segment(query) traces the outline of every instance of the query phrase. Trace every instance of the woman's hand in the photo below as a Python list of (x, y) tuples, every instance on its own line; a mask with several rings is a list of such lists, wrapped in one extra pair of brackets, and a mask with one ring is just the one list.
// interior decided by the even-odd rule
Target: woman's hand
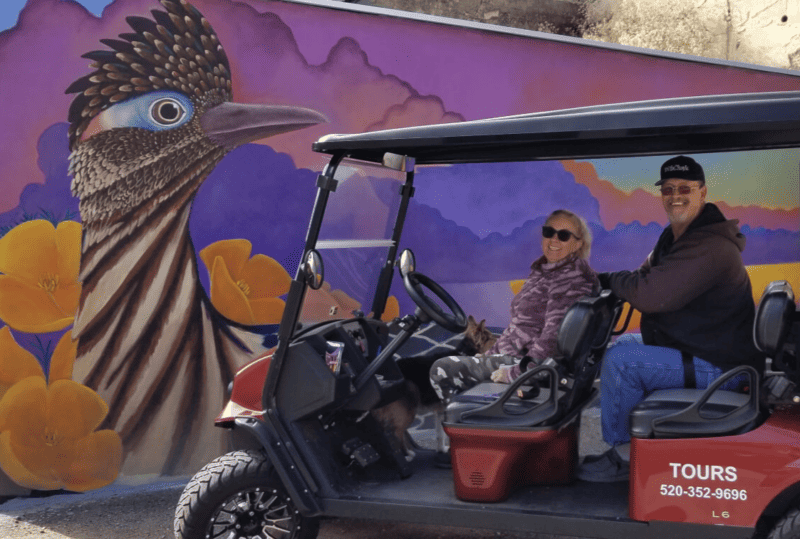
[(513, 372), (516, 365), (503, 365), (491, 374), (491, 381), (498, 383), (511, 383), (515, 377)]

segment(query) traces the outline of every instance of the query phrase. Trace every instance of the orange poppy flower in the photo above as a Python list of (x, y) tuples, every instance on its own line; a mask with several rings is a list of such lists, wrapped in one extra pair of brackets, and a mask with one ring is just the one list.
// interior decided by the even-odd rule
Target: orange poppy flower
[(43, 371), (34, 357), (15, 342), (8, 328), (4, 327), (0, 332), (0, 467), (12, 481), (26, 488), (42, 490), (64, 489), (76, 491), (83, 491), (102, 487), (114, 481), (119, 474), (122, 458), (122, 444), (118, 433), (108, 430), (93, 432), (108, 413), (107, 405), (94, 391), (70, 379), (76, 354), (76, 345), (68, 331), (59, 341), (50, 360), (50, 384), (46, 383)]
[(382, 321), (389, 322), (400, 316), (399, 306), (399, 302), (395, 296), (391, 295), (387, 299), (383, 314), (382, 313), (381, 319)]
[(0, 239), (0, 317), (6, 324), (19, 331), (36, 333), (58, 331), (72, 324), (82, 289), (78, 279), (80, 260), (81, 224), (71, 221), (60, 222), (56, 228), (47, 220), (32, 220), (18, 225)]
[[(5, 392), (18, 382), (32, 376), (46, 378), (39, 362), (32, 354), (17, 344), (7, 326), (0, 329), (0, 400), (4, 396)], [(71, 331), (67, 331), (59, 341), (50, 359), (49, 382), (64, 379), (68, 380), (72, 379), (72, 371), (77, 352), (77, 342), (72, 340)]]
[(94, 432), (108, 413), (108, 406), (92, 389), (70, 380), (56, 380), (48, 386), (43, 377), (31, 376), (15, 384), (0, 401), (0, 468), (16, 483), (26, 488), (44, 490), (64, 489), (81, 492), (110, 484), (118, 476), (122, 460), (122, 444), (118, 434), (109, 430)]
[(223, 316), (235, 322), (248, 325), (275, 324), (280, 322), (286, 303), (277, 296), (288, 294), (291, 281), (289, 274), (277, 261), (263, 254), (257, 254), (250, 259), (252, 244), (247, 240), (239, 239), (217, 241), (200, 251), (200, 256), (209, 271), (211, 283), (210, 297), (213, 305)]
[[(390, 322), (395, 319), (399, 317), (399, 303), (397, 299), (394, 295), (387, 296), (387, 299), (383, 313), (381, 316), (381, 320), (385, 322)], [(367, 317), (372, 318), (374, 314), (371, 310)]]
[(44, 379), (44, 373), (38, 360), (29, 352), (18, 345), (11, 334), (9, 327), (0, 328), (0, 400), (15, 383), (32, 376), (37, 376)]
[(50, 359), (48, 378), (48, 382), (51, 384), (57, 380), (71, 380), (73, 367), (77, 353), (77, 342), (72, 339), (71, 331), (67, 331), (61, 338), (57, 344)]

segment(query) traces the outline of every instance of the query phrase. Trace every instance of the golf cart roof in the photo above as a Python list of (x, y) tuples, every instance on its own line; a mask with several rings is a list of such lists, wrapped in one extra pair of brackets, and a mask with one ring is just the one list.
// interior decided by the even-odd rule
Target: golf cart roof
[(312, 145), (315, 151), (380, 163), (386, 152), (413, 157), (418, 165), (425, 164), (572, 159), (745, 150), (800, 146), (800, 92), (773, 92), (678, 98), (593, 106), (472, 121), (394, 129), (350, 135), (326, 135)]

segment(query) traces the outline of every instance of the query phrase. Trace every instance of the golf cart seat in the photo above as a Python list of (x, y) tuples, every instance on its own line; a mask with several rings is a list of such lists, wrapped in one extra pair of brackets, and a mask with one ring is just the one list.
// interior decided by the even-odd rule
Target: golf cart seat
[(797, 368), (792, 361), (787, 361), (788, 357), (795, 358), (797, 351), (795, 346), (794, 354), (787, 354), (786, 346), (793, 328), (799, 318), (791, 286), (786, 280), (771, 282), (765, 289), (756, 314), (754, 329), (754, 340), (756, 347), (772, 360), (772, 371), (783, 371), (796, 384), (800, 382), (797, 378)]
[[(599, 296), (581, 298), (567, 312), (560, 326), (557, 341), (559, 362), (567, 373), (560, 373), (552, 366), (542, 365), (526, 372), (510, 385), (487, 383), (481, 384), (453, 398), (446, 410), (444, 428), (450, 439), (456, 497), (468, 501), (499, 501), (505, 499), (514, 488), (531, 485), (567, 483), (573, 479), (578, 455), (578, 433), (582, 408), (597, 391), (592, 387), (604, 351), (621, 310), (622, 302), (606, 291)], [(517, 390), (534, 381), (537, 374), (545, 374), (550, 384), (541, 389), (537, 397), (523, 400), (517, 396)]]
[[(706, 389), (669, 389), (655, 391), (633, 409), (630, 416), (630, 434), (636, 438), (680, 438), (726, 436), (746, 432), (757, 426), (760, 418), (759, 395), (760, 384), (758, 374), (753, 367), (741, 366), (728, 371)], [(792, 324), (793, 317), (796, 309), (792, 289), (787, 281), (776, 281), (767, 286), (759, 303), (754, 325), (754, 340), (757, 347), (768, 356), (772, 358), (780, 357)], [(746, 377), (745, 387), (749, 388), (749, 393), (743, 393), (719, 389), (723, 384), (740, 376)]]
[[(750, 430), (756, 426), (760, 417), (759, 404), (759, 378), (756, 370), (749, 366), (740, 366), (726, 372), (706, 389), (668, 389), (655, 391), (634, 407), (630, 415), (630, 435), (635, 438), (654, 438), (658, 439), (706, 437), (735, 435)], [(725, 383), (739, 376), (746, 376), (744, 387), (749, 388), (749, 394), (719, 389)]]
[[(599, 357), (589, 357), (593, 354), (602, 356), (614, 324), (618, 318), (621, 305), (617, 298), (607, 292), (598, 296), (581, 298), (570, 307), (561, 323), (557, 337), (558, 361), (568, 372), (570, 385), (559, 387), (562, 376), (551, 366), (539, 366), (526, 372), (511, 384), (482, 383), (461, 394), (454, 396), (446, 411), (446, 422), (454, 424), (501, 428), (532, 428), (556, 423), (580, 404), (588, 401), (599, 364)], [(541, 389), (538, 396), (531, 399), (519, 399), (516, 391), (544, 374), (551, 380), (549, 386)], [(549, 388), (559, 388), (552, 393)]]

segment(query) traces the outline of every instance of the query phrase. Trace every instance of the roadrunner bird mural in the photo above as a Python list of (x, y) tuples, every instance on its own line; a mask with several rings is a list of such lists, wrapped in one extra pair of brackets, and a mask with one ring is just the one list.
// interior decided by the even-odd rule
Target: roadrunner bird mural
[(253, 355), (231, 331), (210, 303), (199, 281), (195, 254), (188, 227), (192, 199), (206, 177), (229, 151), (244, 143), (326, 121), (320, 113), (298, 107), (233, 104), (230, 65), (216, 34), (201, 13), (185, 1), (160, 0), (166, 11), (152, 10), (153, 18), (127, 17), (133, 32), (100, 41), (110, 49), (86, 53), (94, 72), (75, 81), (66, 91), (76, 94), (69, 111), (70, 168), (73, 194), (79, 198), (83, 229), (80, 275), (83, 288), (72, 334), (79, 343), (74, 378), (95, 390), (110, 406), (105, 426), (121, 434), (125, 455), (123, 474), (178, 474), (192, 472), (225, 450), (221, 429), (213, 427), (213, 419), (222, 408), (225, 389), (237, 369)]

